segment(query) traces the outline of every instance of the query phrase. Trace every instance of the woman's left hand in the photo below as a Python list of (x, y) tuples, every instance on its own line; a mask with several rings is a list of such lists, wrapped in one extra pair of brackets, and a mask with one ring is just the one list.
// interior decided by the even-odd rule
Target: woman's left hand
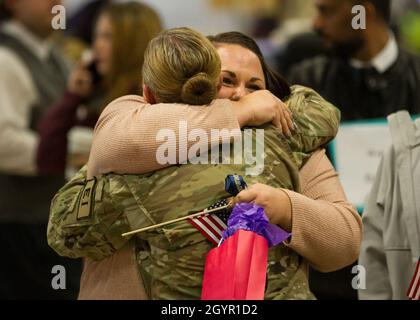
[(247, 189), (240, 192), (233, 200), (233, 204), (241, 202), (253, 203), (264, 208), (264, 210), (270, 222), (270, 223), (278, 225), (288, 232), (290, 232), (292, 228), (292, 207), (288, 194), (281, 189), (277, 189), (264, 184), (258, 184), (253, 185)]

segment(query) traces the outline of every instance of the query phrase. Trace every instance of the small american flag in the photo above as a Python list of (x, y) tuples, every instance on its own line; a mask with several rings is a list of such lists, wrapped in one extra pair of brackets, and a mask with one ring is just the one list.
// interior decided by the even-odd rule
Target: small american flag
[[(216, 211), (209, 214), (205, 214), (201, 216), (193, 218), (188, 220), (192, 225), (210, 241), (217, 246), (222, 238), (223, 231), (227, 229), (227, 221), (230, 215), (231, 210), (227, 208)], [(224, 199), (217, 202), (213, 205), (206, 209), (209, 210), (228, 205), (228, 199)]]
[(407, 293), (409, 299), (412, 300), (420, 300), (420, 257), (419, 259), (416, 266), (413, 278), (410, 284), (410, 286)]

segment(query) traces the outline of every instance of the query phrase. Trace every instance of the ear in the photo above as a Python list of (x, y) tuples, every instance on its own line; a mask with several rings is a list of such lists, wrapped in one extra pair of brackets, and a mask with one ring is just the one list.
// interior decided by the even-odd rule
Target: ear
[(157, 104), (156, 99), (154, 95), (147, 85), (145, 84), (143, 84), (143, 95), (147, 103), (152, 104)]

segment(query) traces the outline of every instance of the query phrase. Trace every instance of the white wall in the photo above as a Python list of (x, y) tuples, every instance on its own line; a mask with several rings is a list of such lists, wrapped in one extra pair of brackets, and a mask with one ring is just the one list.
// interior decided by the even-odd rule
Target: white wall
[(170, 28), (174, 27), (187, 26), (198, 30), (205, 34), (214, 34), (222, 32), (235, 30), (240, 31), (247, 31), (249, 27), (249, 21), (244, 17), (231, 11), (213, 9), (209, 4), (209, 0), (143, 0), (143, 1), (156, 9), (161, 15), (166, 27)]
[[(161, 15), (164, 25), (168, 28), (186, 26), (196, 29), (207, 35), (222, 32), (235, 30), (240, 31), (247, 32), (250, 25), (249, 18), (244, 17), (237, 13), (225, 10), (216, 10), (211, 7), (208, 0), (143, 0), (141, 1), (148, 4), (152, 7)], [(87, 3), (92, 0), (64, 0), (63, 3), (67, 10), (69, 16), (83, 4)], [(115, 0), (115, 2), (124, 2), (128, 0)]]

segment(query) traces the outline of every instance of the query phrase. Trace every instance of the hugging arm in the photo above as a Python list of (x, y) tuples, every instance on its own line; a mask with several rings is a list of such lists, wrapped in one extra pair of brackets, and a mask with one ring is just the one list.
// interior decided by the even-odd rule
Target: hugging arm
[[(103, 112), (96, 126), (88, 167), (88, 176), (112, 172), (119, 173), (146, 173), (186, 161), (188, 152), (193, 145), (202, 150), (208, 150), (212, 145), (224, 142), (219, 134), (212, 134), (213, 130), (227, 131), (231, 141), (242, 136), (239, 128), (246, 125), (255, 126), (270, 122), (284, 132), (288, 132), (292, 125), (291, 114), (285, 104), (266, 90), (259, 90), (244, 97), (239, 101), (232, 101), (225, 99), (217, 99), (207, 106), (193, 106), (182, 104), (166, 104), (162, 103), (151, 105), (146, 103), (142, 97), (136, 96), (128, 96), (118, 99), (109, 105)], [(168, 134), (171, 134), (174, 140), (171, 144), (175, 157), (171, 163), (157, 162), (157, 151), (164, 142), (169, 142)], [(208, 139), (201, 140), (203, 133)]]
[[(196, 142), (188, 140), (188, 136), (194, 129), (203, 131), (211, 138), (211, 129), (227, 129), (233, 131), (233, 138), (240, 135), (240, 126), (228, 100), (216, 100), (209, 106), (193, 106), (181, 104), (147, 104), (140, 96), (127, 96), (116, 100), (107, 107), (103, 112), (95, 127), (94, 137), (88, 164), (88, 177), (109, 172), (122, 173), (146, 173), (172, 165), (159, 163), (156, 158), (157, 150), (166, 140), (167, 133), (174, 133), (175, 138), (174, 145), (177, 164), (186, 160), (183, 156), (179, 157), (179, 146), (184, 144), (187, 149)], [(208, 143), (210, 146), (213, 141), (209, 139)], [(185, 135), (181, 132), (185, 127)]]
[(128, 240), (122, 237), (120, 234), (129, 230), (128, 222), (125, 215), (118, 209), (110, 195), (110, 180), (106, 177), (90, 181), (86, 179), (86, 166), (84, 166), (69, 182), (58, 191), (51, 203), (50, 214), (47, 231), (47, 238), (49, 246), (55, 250), (59, 255), (73, 258), (88, 257), (96, 260), (100, 260), (111, 255), (126, 244)]
[[(179, 152), (182, 144), (186, 151), (197, 142), (187, 138), (193, 130), (199, 130), (207, 134), (208, 141), (199, 142), (201, 150), (210, 148), (213, 143), (222, 143), (220, 136), (211, 134), (212, 130), (229, 130), (232, 140), (240, 136), (240, 125), (258, 125), (272, 121), (276, 126), (281, 126), (276, 109), (273, 105), (281, 103), (269, 98), (266, 91), (258, 91), (243, 98), (241, 102), (218, 99), (208, 106), (192, 106), (180, 104), (147, 104), (141, 97), (135, 96), (123, 97), (115, 101), (104, 110), (95, 128), (94, 137), (88, 165), (88, 177), (109, 172), (122, 173), (145, 173), (186, 161), (188, 152)], [(340, 115), (338, 109), (326, 101), (314, 91), (305, 87), (294, 86), (291, 98), (287, 102), (297, 125), (297, 130), (288, 140), (292, 151), (309, 153), (333, 139), (337, 133)], [(159, 133), (174, 132), (175, 136), (175, 142), (172, 146), (176, 156), (175, 163), (159, 163), (156, 158), (158, 147), (164, 143), (164, 139), (158, 139)], [(234, 112), (239, 109), (248, 111), (243, 118)], [(180, 125), (186, 127), (186, 134), (182, 135)], [(261, 100), (261, 104), (254, 103)]]
[(293, 118), (296, 125), (294, 133), (287, 139), (292, 151), (297, 152), (310, 153), (323, 146), (335, 138), (338, 131), (340, 120), (340, 110), (324, 99), (316, 92), (309, 88), (301, 86), (293, 86), (291, 96), (287, 103), (293, 114)]

